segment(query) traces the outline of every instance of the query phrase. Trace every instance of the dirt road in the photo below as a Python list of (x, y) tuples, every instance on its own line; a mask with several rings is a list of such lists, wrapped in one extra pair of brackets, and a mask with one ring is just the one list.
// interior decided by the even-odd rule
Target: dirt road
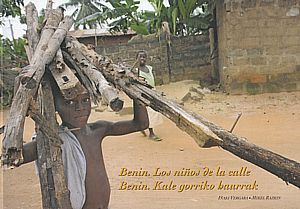
[[(193, 139), (178, 129), (172, 122), (165, 118), (163, 125), (155, 129), (156, 133), (164, 140), (160, 142), (154, 142), (144, 137), (139, 133), (135, 133), (120, 137), (108, 137), (103, 142), (105, 162), (112, 189), (110, 204), (110, 209), (175, 209), (222, 208), (251, 209), (255, 208), (274, 209), (300, 209), (299, 189), (292, 185), (288, 185), (277, 177), (252, 164), (237, 157), (232, 154), (217, 147), (206, 149), (199, 148)], [(203, 99), (197, 102), (189, 101), (185, 103), (185, 107), (204, 116), (211, 121), (227, 129), (231, 127), (239, 112), (244, 113), (234, 131), (237, 135), (246, 137), (251, 142), (294, 160), (300, 162), (300, 92), (274, 94), (230, 96), (219, 93), (206, 93)], [(41, 208), (41, 199), (38, 179), (35, 173), (33, 163), (11, 170), (5, 170), (1, 179), (4, 188), (1, 192), (5, 209), (30, 208)], [(158, 90), (163, 92), (174, 100), (180, 100), (188, 91), (191, 86), (197, 86), (197, 82), (185, 81), (159, 87)], [(115, 120), (121, 120), (132, 117), (125, 112), (118, 114), (107, 111), (101, 113), (93, 111), (90, 121), (98, 119)], [(147, 171), (150, 176), (120, 176), (121, 170)], [(225, 184), (246, 185), (248, 189), (224, 190)], [(29, 139), (33, 128), (32, 121), (27, 121), (25, 139)], [(138, 188), (150, 188), (145, 190), (120, 190), (129, 185), (146, 185)], [(166, 176), (153, 176), (157, 170), (161, 174)], [(126, 105), (131, 107), (131, 102), (126, 98)], [(1, 114), (5, 116), (6, 112)]]

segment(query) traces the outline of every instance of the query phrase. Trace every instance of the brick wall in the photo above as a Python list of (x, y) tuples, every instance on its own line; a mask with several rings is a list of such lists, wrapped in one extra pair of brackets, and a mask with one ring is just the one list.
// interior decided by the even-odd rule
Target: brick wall
[(233, 93), (255, 93), (272, 92), (300, 90), (300, 16), (299, 12), (300, 8), (300, 0), (217, 0), (217, 19), (219, 54), (219, 60), (220, 80), (226, 91)]
[(140, 50), (146, 50), (148, 53), (148, 58), (147, 63), (153, 66), (156, 83), (158, 85), (169, 83), (171, 81), (176, 81), (190, 79), (207, 81), (211, 81), (211, 66), (209, 62), (210, 49), (209, 46), (209, 40), (207, 36), (176, 37), (171, 37), (171, 48), (165, 39), (165, 35), (161, 34), (160, 38), (155, 35), (142, 36), (138, 35), (133, 37), (128, 43), (124, 44), (120, 43), (113, 46), (97, 46), (96, 51), (100, 54), (109, 56), (115, 63), (122, 61), (132, 66), (136, 59), (136, 53)]
[(201, 36), (176, 37), (172, 37), (172, 45), (170, 55), (171, 81), (188, 80), (200, 80), (206, 82), (211, 82), (211, 73), (212, 67), (210, 63), (210, 47), (209, 40), (208, 36), (200, 35)]

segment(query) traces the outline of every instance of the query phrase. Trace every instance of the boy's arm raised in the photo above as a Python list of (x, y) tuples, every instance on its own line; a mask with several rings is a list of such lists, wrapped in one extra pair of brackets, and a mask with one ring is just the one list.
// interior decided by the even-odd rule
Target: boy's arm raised
[(135, 100), (134, 100), (133, 104), (134, 114), (134, 118), (131, 120), (127, 121), (111, 122), (106, 122), (105, 124), (101, 123), (105, 126), (105, 131), (104, 136), (115, 136), (127, 134), (138, 131), (144, 130), (149, 127), (149, 123), (147, 111), (145, 106), (139, 102)]

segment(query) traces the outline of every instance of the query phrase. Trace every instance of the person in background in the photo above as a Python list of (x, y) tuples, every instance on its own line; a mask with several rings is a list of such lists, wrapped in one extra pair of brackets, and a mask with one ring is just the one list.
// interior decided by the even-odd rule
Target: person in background
[[(146, 65), (147, 57), (147, 53), (145, 50), (141, 50), (137, 53), (136, 57), (138, 64), (137, 72), (139, 76), (143, 78), (147, 84), (155, 88), (155, 80), (153, 75), (152, 66), (148, 65)], [(149, 120), (149, 139), (156, 141), (160, 141), (163, 140), (154, 133), (154, 128), (162, 123), (162, 118), (161, 114), (155, 111), (150, 107), (146, 107), (147, 109)], [(146, 132), (142, 131), (143, 136), (147, 136)]]

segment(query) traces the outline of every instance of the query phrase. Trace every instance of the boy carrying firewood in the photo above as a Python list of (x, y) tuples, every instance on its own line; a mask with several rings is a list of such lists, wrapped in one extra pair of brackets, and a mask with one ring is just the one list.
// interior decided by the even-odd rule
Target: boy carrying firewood
[[(89, 117), (91, 112), (91, 105), (90, 96), (87, 91), (77, 95), (74, 99), (68, 100), (63, 97), (57, 85), (52, 83), (52, 91), (54, 95), (54, 101), (56, 110), (61, 118), (62, 122), (59, 128), (59, 135), (63, 142), (62, 147), (62, 156), (67, 184), (70, 194), (70, 199), (72, 208), (77, 209), (85, 208), (86, 209), (107, 209), (109, 204), (110, 192), (110, 187), (104, 163), (101, 146), (103, 139), (107, 136), (117, 136), (147, 129), (149, 124), (147, 113), (145, 106), (141, 104), (137, 101), (133, 101), (134, 115), (133, 120), (125, 121), (113, 122), (101, 120), (91, 123), (87, 123)], [(32, 162), (37, 159), (37, 145), (35, 140), (24, 145), (23, 150), (24, 163)]]

